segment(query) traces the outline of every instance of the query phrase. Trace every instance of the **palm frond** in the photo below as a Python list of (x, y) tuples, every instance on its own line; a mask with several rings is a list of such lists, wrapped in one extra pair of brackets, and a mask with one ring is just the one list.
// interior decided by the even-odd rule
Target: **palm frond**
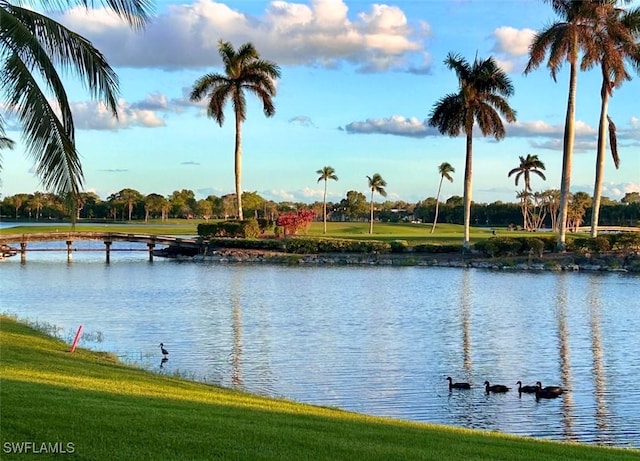
[(37, 174), (45, 188), (55, 190), (59, 193), (73, 192), (78, 193), (82, 187), (83, 177), (79, 156), (69, 132), (56, 115), (46, 96), (41, 90), (29, 69), (17, 54), (13, 54), (6, 60), (1, 83), (2, 87), (8, 88), (7, 82), (12, 82), (13, 94), (10, 99), (15, 102), (12, 107), (23, 127), (23, 136), (25, 140), (28, 154), (35, 160)]
[(618, 169), (620, 165), (620, 158), (618, 153), (617, 142), (617, 130), (616, 126), (611, 118), (607, 115), (610, 146), (615, 168)]

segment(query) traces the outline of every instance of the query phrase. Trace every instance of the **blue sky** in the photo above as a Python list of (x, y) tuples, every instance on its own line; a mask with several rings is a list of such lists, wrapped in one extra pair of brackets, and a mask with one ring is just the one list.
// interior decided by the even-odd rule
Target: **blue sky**
[[(70, 10), (56, 19), (93, 41), (120, 75), (120, 119), (112, 119), (71, 76), (66, 79), (77, 125), (77, 140), (83, 163), (86, 190), (95, 192), (103, 199), (125, 187), (165, 195), (182, 188), (192, 189), (200, 199), (212, 194), (220, 196), (234, 191), (233, 160), (234, 128), (231, 105), (223, 128), (207, 117), (201, 106), (189, 102), (187, 95), (198, 76), (221, 69), (216, 45), (220, 38), (237, 46), (252, 41), (263, 57), (281, 65), (275, 116), (266, 119), (258, 102), (251, 96), (247, 120), (243, 127), (243, 189), (276, 201), (322, 201), (322, 184), (318, 184), (316, 170), (331, 164), (340, 180), (329, 184), (328, 201), (340, 201), (350, 189), (367, 193), (367, 177), (379, 172), (387, 182), (388, 199), (415, 202), (436, 194), (439, 178), (437, 166), (447, 160), (456, 170), (453, 183), (444, 183), (442, 197), (463, 194), (465, 139), (442, 136), (425, 123), (434, 104), (441, 96), (458, 90), (455, 75), (442, 64), (449, 51), (469, 59), (493, 56), (511, 78), (516, 92), (509, 102), (517, 112), (517, 123), (507, 126), (507, 137), (500, 142), (479, 136), (474, 137), (473, 198), (477, 202), (514, 201), (518, 188), (506, 173), (519, 164), (518, 155), (535, 154), (546, 164), (547, 181), (532, 177), (533, 190), (560, 188), (562, 137), (568, 85), (568, 70), (565, 65), (555, 84), (545, 66), (524, 77), (522, 72), (527, 61), (527, 48), (534, 32), (556, 19), (549, 5), (539, 0), (419, 0), (382, 3), (343, 0), (267, 1), (258, 0), (230, 1), (196, 0), (184, 3), (164, 0), (155, 3), (156, 16), (143, 32), (135, 32), (105, 11)], [(603, 195), (619, 200), (626, 192), (640, 191), (640, 76), (615, 91), (608, 110), (617, 126), (622, 169), (616, 170), (608, 152)], [(593, 192), (600, 80), (597, 70), (580, 73), (578, 79), (576, 144), (571, 191)], [(5, 151), (1, 195), (42, 190), (20, 142), (14, 151)], [(7, 136), (20, 141), (17, 127), (12, 127)]]

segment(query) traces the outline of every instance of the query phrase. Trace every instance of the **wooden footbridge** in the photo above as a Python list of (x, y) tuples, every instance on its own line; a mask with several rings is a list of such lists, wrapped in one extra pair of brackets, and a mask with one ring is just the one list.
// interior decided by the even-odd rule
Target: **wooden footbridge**
[(21, 254), (21, 259), (25, 261), (29, 243), (59, 241), (64, 241), (66, 245), (67, 257), (70, 261), (73, 250), (73, 243), (79, 241), (101, 241), (105, 244), (106, 263), (110, 262), (111, 246), (113, 242), (124, 242), (143, 243), (147, 245), (150, 260), (152, 262), (156, 245), (174, 247), (196, 251), (200, 249), (202, 243), (200, 238), (180, 237), (175, 236), (108, 232), (47, 232), (43, 233), (8, 234), (0, 235), (0, 246), (9, 246), (19, 244), (20, 248), (15, 250)]

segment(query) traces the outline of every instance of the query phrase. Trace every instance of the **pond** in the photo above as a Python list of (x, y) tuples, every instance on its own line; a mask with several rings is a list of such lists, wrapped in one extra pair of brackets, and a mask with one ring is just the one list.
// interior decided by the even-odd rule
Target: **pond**
[[(159, 259), (149, 263), (145, 252), (113, 252), (110, 264), (105, 264), (103, 251), (73, 253), (73, 261), (67, 264), (65, 252), (29, 252), (23, 265), (18, 255), (0, 263), (3, 292), (0, 310), (20, 318), (61, 327), (61, 335), (70, 340), (80, 324), (87, 334), (79, 345), (114, 352), (124, 359), (160, 373), (173, 374), (262, 394), (382, 416), (554, 439), (639, 448), (640, 440), (640, 277), (627, 274), (516, 272), (430, 267), (317, 267), (183, 262)], [(561, 385), (568, 391), (559, 399), (536, 401), (534, 396), (516, 392), (518, 379), (525, 384)], [(485, 394), (484, 380), (512, 387), (507, 394)], [(446, 377), (472, 383), (469, 391), (449, 391)], [(169, 360), (162, 364), (161, 341), (169, 351)]]

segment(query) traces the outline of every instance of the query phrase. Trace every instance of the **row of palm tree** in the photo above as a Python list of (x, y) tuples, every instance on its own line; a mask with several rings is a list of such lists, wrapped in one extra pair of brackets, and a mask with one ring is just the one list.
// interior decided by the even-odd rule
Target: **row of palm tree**
[[(374, 204), (373, 199), (375, 191), (384, 197), (388, 196), (385, 188), (387, 183), (378, 172), (371, 176), (366, 176), (368, 180), (368, 186), (371, 191), (370, 210), (370, 226), (369, 233), (372, 234), (373, 230)], [(327, 233), (327, 226), (326, 228), (327, 218), (326, 198), (327, 194), (327, 181), (330, 179), (336, 181), (338, 180), (334, 167), (326, 166), (320, 169), (315, 172), (320, 175), (317, 182), (324, 181), (323, 206), (323, 233)]]
[[(37, 173), (45, 187), (77, 196), (82, 188), (83, 173), (75, 142), (75, 129), (68, 99), (56, 67), (69, 69), (84, 80), (92, 96), (102, 101), (117, 118), (118, 77), (103, 56), (89, 41), (46, 16), (22, 6), (25, 2), (0, 1), (0, 91), (7, 107), (14, 111), (22, 126), (28, 152), (35, 160)], [(563, 63), (569, 62), (570, 72), (563, 150), (558, 247), (564, 249), (575, 130), (575, 102), (578, 68), (585, 70), (599, 65), (602, 73), (601, 106), (593, 206), (592, 235), (596, 235), (603, 174), (607, 125), (614, 162), (619, 165), (614, 125), (608, 115), (608, 102), (613, 90), (630, 78), (625, 62), (640, 70), (640, 8), (625, 10), (617, 6), (618, 0), (545, 0), (561, 18), (535, 34), (525, 75), (538, 68), (548, 54), (547, 66), (554, 81)], [(456, 73), (459, 91), (444, 96), (434, 104), (428, 120), (429, 125), (450, 136), (466, 135), (464, 185), (464, 246), (469, 247), (469, 227), (472, 196), (472, 134), (474, 126), (478, 126), (482, 134), (500, 140), (506, 136), (504, 122), (516, 122), (516, 111), (509, 106), (508, 99), (515, 92), (512, 83), (493, 58), (483, 59), (475, 58), (472, 64), (458, 54), (449, 53), (444, 64)], [(193, 101), (207, 100), (207, 114), (222, 127), (226, 102), (231, 101), (235, 117), (235, 182), (238, 218), (242, 218), (242, 124), (246, 119), (246, 91), (255, 95), (262, 101), (264, 114), (269, 118), (275, 114), (276, 81), (280, 76), (279, 65), (262, 59), (252, 43), (243, 44), (237, 51), (229, 42), (220, 40), (218, 50), (224, 64), (224, 73), (208, 73), (195, 82), (189, 98)], [(99, 0), (135, 28), (143, 27), (150, 18), (150, 0)], [(85, 0), (63, 0), (54, 3), (46, 0), (43, 5), (52, 11), (67, 6), (86, 5)], [(382, 193), (386, 184), (379, 175), (368, 177), (372, 191)], [(10, 148), (13, 142), (4, 136), (5, 121), (0, 118), (0, 148)], [(60, 115), (56, 113), (40, 85), (40, 81), (53, 93)]]

